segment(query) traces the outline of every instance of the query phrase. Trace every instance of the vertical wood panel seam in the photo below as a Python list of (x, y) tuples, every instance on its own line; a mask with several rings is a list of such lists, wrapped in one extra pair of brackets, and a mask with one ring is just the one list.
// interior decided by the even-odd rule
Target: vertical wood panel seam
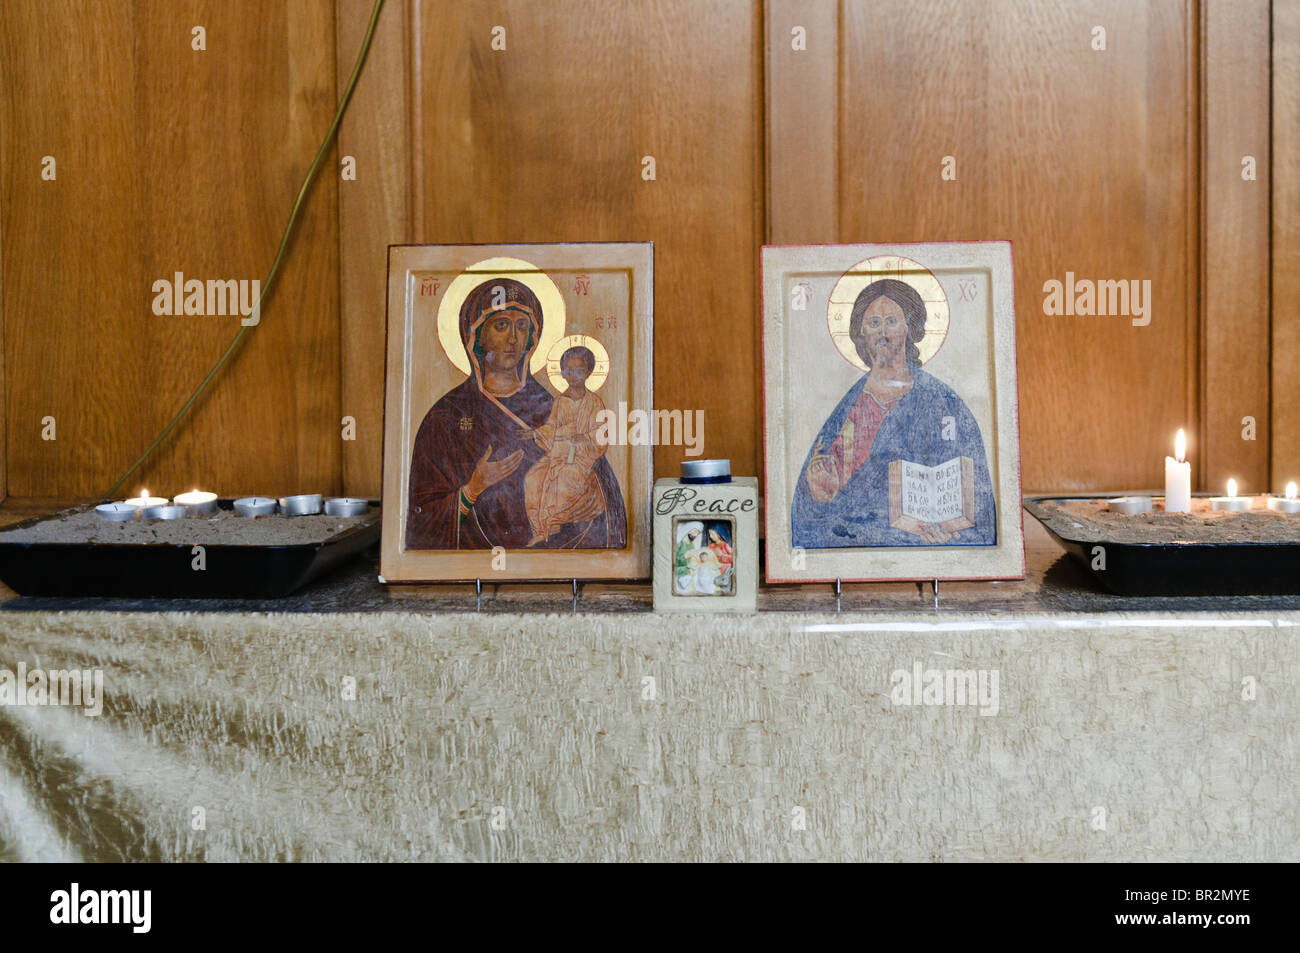
[[(344, 207), (344, 190), (340, 171), (342, 156), (346, 155), (344, 144), (345, 125), (340, 121), (334, 152), (336, 160), (334, 174), (340, 176), (339, 185), (336, 189), (335, 230), (334, 242), (336, 249), (336, 308), (335, 315), (337, 371), (336, 384), (337, 401), (335, 417), (340, 428), (346, 388), (344, 313), (344, 252), (343, 241)], [(340, 42), (343, 30), (343, 18), (340, 14), (339, 5), (344, 0), (334, 0), (331, 7), (333, 17), (334, 53), (334, 74), (331, 86), (334, 90), (336, 103), (339, 95), (340, 64), (346, 61), (341, 58)], [(346, 449), (342, 444), (340, 431), (340, 443), (337, 461), (336, 486), (340, 494), (346, 493)]]
[(410, 53), (406, 70), (409, 104), (408, 166), (410, 178), (409, 194), (410, 202), (410, 221), (413, 234), (409, 237), (413, 241), (424, 241), (425, 232), (424, 172), (421, 160), (423, 152), (423, 113), (419, 85), (422, 69), (423, 48), (420, 27), (420, 11), (423, 0), (409, 0), (409, 21)]
[(1188, 199), (1185, 216), (1185, 255), (1189, 272), (1185, 279), (1188, 310), (1194, 309), (1195, 320), (1185, 324), (1185, 418), (1190, 425), (1194, 421), (1198, 444), (1197, 487), (1203, 486), (1203, 453), (1198, 452), (1205, 438), (1205, 413), (1201, 403), (1202, 364), (1204, 352), (1204, 330), (1206, 323), (1206, 301), (1204, 283), (1204, 232), (1205, 198), (1203, 188), (1203, 140), (1204, 84), (1200, 81), (1203, 64), (1202, 23), (1199, 0), (1186, 0), (1185, 8), (1187, 13), (1186, 94), (1188, 128), (1185, 135), (1187, 150), (1186, 164), (1188, 179), (1186, 186)]
[(752, 0), (755, 26), (754, 30), (756, 83), (754, 89), (753, 116), (756, 125), (753, 168), (756, 179), (754, 185), (750, 256), (754, 264), (751, 280), (753, 298), (752, 309), (755, 331), (753, 338), (753, 365), (758, 371), (754, 378), (752, 407), (757, 409), (752, 422), (755, 438), (755, 470), (760, 482), (765, 478), (763, 448), (765, 435), (763, 385), (763, 329), (761, 268), (756, 265), (761, 258), (761, 246), (769, 240), (770, 219), (767, 213), (770, 206), (770, 144), (767, 139), (769, 128), (766, 120), (770, 102), (768, 91), (769, 71), (767, 67), (768, 51), (767, 3), (763, 0)]

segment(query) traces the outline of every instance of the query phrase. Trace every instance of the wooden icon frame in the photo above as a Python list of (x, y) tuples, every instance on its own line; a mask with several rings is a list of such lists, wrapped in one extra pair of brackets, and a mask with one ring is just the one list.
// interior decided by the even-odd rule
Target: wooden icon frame
[[(762, 252), (765, 457), (766, 580), (770, 582), (1022, 579), (1025, 571), (1011, 246), (1009, 242), (952, 242), (763, 247)], [(985, 505), (973, 526), (965, 518), (942, 522), (937, 508), (924, 536), (916, 520), (890, 520), (889, 456), (921, 464), (908, 473), (944, 464), (951, 443), (951, 458), (974, 457), (976, 489)], [(865, 307), (855, 318), (854, 303), (870, 302), (877, 292), (866, 287), (885, 278), (912, 287), (917, 304), (906, 310), (904, 346), (916, 350), (905, 361), (913, 373), (910, 388), (891, 399), (868, 394), (869, 365), (859, 348), (898, 346), (867, 340)], [(881, 350), (878, 363), (883, 368), (898, 360), (896, 351)], [(962, 510), (968, 482), (948, 497)], [(972, 448), (978, 437), (986, 457), (983, 471)], [(965, 459), (955, 470), (971, 474)]]
[[(650, 499), (653, 480), (652, 445), (622, 442), (627, 430), (612, 424), (615, 437), (591, 468), (604, 504), (602, 516), (565, 523), (541, 547), (531, 546), (519, 522), (523, 498), (514, 472), (472, 501), (458, 489), (454, 500), (439, 490), (462, 480), (478, 442), (491, 442), (490, 464), (509, 460), (517, 449), (525, 454), (517, 472), (537, 466), (539, 405), (556, 410), (559, 359), (537, 361), (538, 350), (590, 344), (596, 362), (587, 381), (601, 380), (597, 394), (610, 414), (652, 409), (653, 247), (651, 243), (393, 245), (389, 247), (383, 474), (384, 504), (380, 575), (383, 582), (492, 581), (647, 578), (650, 574)], [(528, 357), (519, 364), (520, 394), (499, 397), (490, 392), (489, 359), (516, 351), (469, 352), (481, 343), (483, 318), (468, 332), (461, 313), (475, 310), (468, 296), (494, 276), (506, 288), (528, 314), (538, 304), (542, 319), (530, 328)], [(562, 516), (580, 507), (581, 494), (530, 490), (525, 512), (529, 521), (547, 509), (538, 496)], [(626, 524), (621, 541), (618, 532), (609, 474), (622, 498)], [(526, 413), (516, 401), (535, 394), (540, 385), (551, 404), (527, 403)], [(562, 315), (562, 335), (547, 326), (557, 313)], [(411, 455), (423, 432), (422, 452), (418, 464)], [(532, 524), (533, 539), (547, 531)], [(420, 501), (412, 505), (412, 482)], [(458, 315), (454, 336), (450, 314)], [(448, 424), (463, 410), (459, 425)], [(432, 416), (429, 431), (419, 429)], [(520, 293), (512, 281), (528, 286)]]

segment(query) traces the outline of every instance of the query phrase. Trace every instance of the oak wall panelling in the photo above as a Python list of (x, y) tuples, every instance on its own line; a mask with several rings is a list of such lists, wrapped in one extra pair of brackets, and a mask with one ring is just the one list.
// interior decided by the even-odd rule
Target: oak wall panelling
[[(889, 241), (1010, 239), (1014, 246), (1024, 486), (1026, 490), (1158, 487), (1164, 451), (1178, 425), (1195, 432), (1194, 385), (1196, 302), (1187, 272), (1195, 273), (1196, 181), (1194, 69), (1195, 7), (1182, 2), (1109, 0), (1061, 6), (1018, 0), (911, 2), (842, 3), (839, 44), (837, 199), (840, 241)], [(1044, 314), (1045, 281), (1067, 281), (1067, 272), (1077, 279), (1151, 281), (1151, 324), (1134, 327), (1131, 316), (1061, 316)], [(1092, 49), (1096, 25), (1106, 26), (1107, 49)], [(941, 177), (945, 155), (955, 160), (956, 181)]]
[[(355, 420), (355, 439), (342, 442), (342, 480), (347, 495), (377, 498), (381, 493), (387, 245), (412, 241), (412, 157), (410, 69), (411, 65), (412, 5), (409, 0), (386, 0), (369, 55), (339, 133), (339, 154), (356, 159), (356, 179), (339, 183), (339, 254), (341, 369), (341, 414)], [(338, 89), (341, 94), (363, 38), (373, 0), (338, 0)]]
[[(1211, 1), (1203, 5), (1203, 179), (1202, 350), (1203, 371), (1202, 450), (1198, 455), (1201, 488), (1222, 492), (1228, 478), (1235, 478), (1243, 491), (1257, 493), (1267, 489), (1269, 480), (1270, 396), (1269, 205), (1270, 153), (1270, 0), (1236, 0), (1230, 4)], [(1256, 180), (1243, 179), (1243, 161), (1254, 157)], [(1247, 417), (1254, 419), (1254, 439), (1243, 439), (1249, 434)]]
[[(734, 473), (756, 473), (759, 454), (757, 251), (763, 237), (761, 13), (758, 0), (665, 0), (627, 5), (591, 0), (554, 5), (507, 0), (486, 13), (478, 6), (443, 0), (417, 2), (413, 48), (415, 241), (429, 243), (476, 242), (653, 241), (655, 284), (655, 405), (664, 409), (705, 410), (705, 454), (731, 458)], [(656, 447), (656, 475), (676, 475), (684, 447)], [(505, 26), (507, 50), (491, 50), (492, 26)], [(642, 179), (647, 155), (655, 160), (655, 180)]]
[[(196, 279), (262, 280), (275, 252), (291, 203), (335, 109), (333, 0), (238, 1), (183, 4), (120, 0), (98, 3), (6, 0), (0, 23), (0, 184), (6, 221), (0, 251), (5, 339), (8, 490), (13, 496), (90, 496), (104, 492), (171, 418), (233, 338), (240, 323), (232, 316), (154, 316), (152, 282), (179, 272)], [(340, 490), (339, 442), (337, 159), (332, 157), (311, 192), (277, 286), (237, 358), (168, 442), (129, 484), (170, 494), (201, 485), (223, 494)], [(56, 180), (39, 178), (43, 155), (56, 157)], [(58, 439), (42, 441), (40, 420), (54, 415)], [(206, 51), (192, 49), (192, 27), (206, 30)]]
[[(311, 192), (276, 291), (237, 360), (132, 486), (176, 492), (198, 483), (223, 493), (320, 489), (373, 495), (380, 485), (385, 250), (391, 242), (651, 240), (656, 243), (656, 404), (706, 410), (706, 454), (732, 457), (735, 473), (756, 472), (762, 456), (757, 255), (760, 243), (1010, 238), (1015, 249), (1025, 489), (1154, 488), (1173, 430), (1187, 427), (1204, 488), (1218, 489), (1229, 474), (1261, 490), (1271, 465), (1276, 489), (1300, 469), (1300, 394), (1297, 237), (1297, 3), (1099, 0), (1061, 5), (1022, 0), (854, 0), (808, 4), (784, 0), (660, 0), (634, 5), (506, 1), (490, 9), (446, 0), (389, 0), (339, 141)], [(151, 282), (167, 276), (264, 279), (295, 192), (330, 119), (366, 26), (371, 0), (168, 2), (6, 0), (0, 23), (0, 442), (0, 492), (22, 497), (102, 493), (172, 416), (237, 330), (229, 318), (153, 316)], [(1044, 315), (1044, 281), (1084, 278), (1151, 280), (1152, 320)], [(682, 447), (658, 449), (657, 474), (676, 473)], [(357, 158), (357, 180), (339, 181), (339, 156)], [(43, 155), (57, 157), (57, 180), (40, 180)], [(1241, 441), (1241, 417), (1256, 417), (1257, 441)], [(356, 441), (339, 440), (343, 415), (357, 419)], [(56, 417), (58, 440), (41, 441), (41, 418)], [(207, 51), (190, 49), (194, 23), (207, 29)], [(1240, 178), (1242, 155), (1256, 156), (1256, 181)], [(494, 25), (506, 27), (507, 50), (490, 49)], [(940, 178), (943, 156), (955, 157), (957, 181)], [(1107, 50), (1091, 49), (1094, 26), (1106, 26)], [(641, 179), (645, 155), (655, 156), (656, 180)], [(798, 25), (807, 49), (790, 47)]]
[(1300, 1), (1274, 2), (1273, 6), (1271, 187), (1272, 191), (1272, 286), (1272, 371), (1271, 410), (1272, 490), (1281, 492), (1288, 481), (1300, 481)]

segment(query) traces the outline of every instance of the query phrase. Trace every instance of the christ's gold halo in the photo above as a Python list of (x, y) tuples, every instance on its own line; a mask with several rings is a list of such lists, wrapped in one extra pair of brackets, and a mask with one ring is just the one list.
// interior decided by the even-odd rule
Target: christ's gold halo
[(553, 387), (559, 392), (567, 391), (568, 384), (561, 375), (561, 359), (568, 348), (580, 346), (590, 349), (595, 358), (595, 366), (585, 385), (588, 391), (595, 392), (602, 386), (608, 375), (610, 366), (608, 352), (598, 339), (585, 335), (575, 334), (563, 338), (553, 344), (546, 356), (546, 366), (548, 377)]
[(920, 295), (926, 307), (926, 322), (922, 338), (917, 344), (920, 365), (931, 359), (943, 343), (949, 329), (950, 313), (947, 297), (940, 283), (930, 270), (908, 258), (890, 255), (870, 258), (857, 263), (842, 275), (833, 288), (828, 305), (827, 320), (831, 339), (839, 353), (851, 364), (863, 371), (870, 370), (859, 354), (850, 336), (851, 316), (854, 302), (863, 289), (873, 282), (884, 278), (893, 278), (912, 286)]
[(540, 336), (530, 360), (529, 372), (536, 375), (545, 364), (548, 351), (564, 334), (566, 319), (564, 301), (554, 281), (536, 266), (523, 260), (506, 257), (495, 257), (472, 264), (452, 280), (438, 309), (437, 324), (439, 343), (451, 363), (467, 376), (471, 373), (469, 357), (460, 336), (460, 310), (470, 292), (482, 284), (498, 278), (513, 278), (528, 287), (536, 296), (542, 308)]

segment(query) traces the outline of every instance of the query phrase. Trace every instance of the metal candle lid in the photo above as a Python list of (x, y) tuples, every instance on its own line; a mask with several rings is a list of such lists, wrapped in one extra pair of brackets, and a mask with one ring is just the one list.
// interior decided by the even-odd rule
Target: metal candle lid
[(731, 481), (729, 459), (705, 459), (701, 460), (686, 460), (681, 463), (681, 483), (726, 483)]
[(367, 499), (340, 497), (327, 499), (324, 504), (325, 515), (339, 517), (350, 517), (364, 514), (367, 510), (369, 505)]
[(288, 516), (298, 516), (321, 514), (323, 498), (321, 494), (305, 494), (286, 497), (279, 500), (280, 509), (282, 514)]
[(140, 508), (139, 515), (140, 519), (145, 520), (153, 519), (170, 520), (182, 519), (187, 515), (185, 506), (167, 505), (158, 505), (156, 506), (148, 506)]
[(106, 503), (96, 506), (96, 512), (99, 517), (111, 521), (128, 521), (134, 519), (141, 508), (131, 504), (121, 503)]
[(253, 517), (274, 515), (277, 504), (275, 499), (262, 497), (247, 497), (235, 500), (233, 506), (236, 515), (240, 517)]

